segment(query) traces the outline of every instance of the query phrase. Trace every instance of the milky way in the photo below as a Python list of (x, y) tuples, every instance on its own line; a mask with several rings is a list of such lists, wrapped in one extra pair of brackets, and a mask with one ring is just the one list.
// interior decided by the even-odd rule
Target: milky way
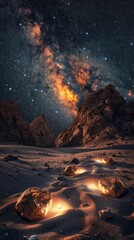
[(30, 121), (36, 116), (40, 114), (44, 114), (55, 131), (56, 134), (68, 126), (77, 113), (78, 107), (84, 98), (91, 92), (110, 83), (114, 84), (124, 97), (128, 99), (133, 99), (134, 87), (134, 83), (133, 79), (134, 75), (134, 30), (133, 26), (134, 18), (133, 13), (134, 7), (133, 0), (106, 1), (94, 0), (67, 0), (51, 0), (47, 1), (39, 0), (14, 0), (10, 1), (0, 0), (0, 46), (1, 54), (0, 67), (1, 99), (6, 98), (16, 99), (19, 104), (24, 117)]

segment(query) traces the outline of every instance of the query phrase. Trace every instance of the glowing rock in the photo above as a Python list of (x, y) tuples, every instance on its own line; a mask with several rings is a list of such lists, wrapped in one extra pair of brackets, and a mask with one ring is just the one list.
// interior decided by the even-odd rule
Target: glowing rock
[(99, 179), (98, 184), (100, 190), (103, 194), (108, 196), (117, 198), (122, 196), (124, 194), (125, 190), (124, 186), (123, 185), (123, 184), (119, 178), (114, 177), (110, 176), (111, 177), (105, 177), (101, 179)]
[(107, 165), (111, 165), (115, 163), (114, 159), (111, 157), (105, 157), (107, 158), (103, 158), (102, 161)]
[(78, 170), (77, 166), (73, 165), (70, 165), (66, 167), (64, 171), (65, 174), (69, 176), (75, 176), (76, 171)]
[(31, 187), (24, 191), (18, 199), (16, 205), (16, 209), (22, 217), (27, 219), (30, 221), (31, 221), (44, 218), (52, 204), (51, 193), (50, 193), (46, 190), (41, 189), (36, 187)]
[(79, 164), (79, 159), (75, 158), (74, 158), (70, 161), (70, 164), (75, 164), (75, 165)]

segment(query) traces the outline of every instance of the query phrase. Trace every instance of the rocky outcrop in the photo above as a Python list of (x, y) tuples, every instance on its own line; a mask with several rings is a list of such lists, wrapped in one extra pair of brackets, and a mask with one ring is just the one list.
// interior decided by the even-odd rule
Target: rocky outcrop
[(62, 147), (77, 146), (84, 145), (90, 143), (96, 142), (98, 143), (106, 140), (107, 141), (111, 139), (118, 139), (122, 138), (126, 136), (134, 136), (134, 103), (126, 103), (124, 99), (116, 89), (113, 85), (109, 85), (102, 89), (101, 89), (94, 93), (91, 93), (79, 108), (77, 116), (74, 120), (70, 127), (64, 131), (57, 137), (56, 142), (56, 147)]
[(34, 120), (32, 121), (30, 125), (30, 129), (35, 141), (36, 145), (36, 146), (45, 147), (43, 146), (47, 147), (51, 147), (54, 146), (54, 141), (55, 139), (54, 134), (52, 130), (48, 124), (44, 116), (42, 115), (40, 116), (39, 116)]
[(30, 145), (34, 145), (34, 140), (31, 133), (29, 125), (25, 120), (21, 117), (18, 105), (13, 101), (9, 100), (8, 100), (1, 103), (0, 104), (0, 141), (3, 142), (10, 142), (10, 141), (23, 144)]
[(54, 134), (52, 130), (50, 128), (44, 116), (41, 116), (37, 118), (30, 124), (22, 118), (21, 114), (20, 113), (19, 108), (15, 101), (7, 100), (0, 103), (0, 142), (12, 142), (17, 143), (42, 147), (49, 147), (54, 145)]

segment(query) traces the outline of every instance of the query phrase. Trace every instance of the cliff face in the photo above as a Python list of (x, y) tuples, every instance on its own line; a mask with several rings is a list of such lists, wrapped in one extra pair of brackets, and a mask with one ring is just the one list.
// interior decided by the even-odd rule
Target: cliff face
[(41, 115), (39, 116), (34, 120), (30, 123), (30, 129), (36, 143), (36, 146), (46, 147), (50, 147), (54, 146), (55, 137), (53, 132), (44, 116), (45, 115)]
[(56, 142), (56, 147), (78, 146), (93, 142), (94, 141), (98, 142), (113, 139), (117, 139), (121, 137), (130, 136), (134, 136), (134, 103), (125, 103), (123, 98), (113, 85), (109, 85), (102, 89), (101, 89), (94, 93), (91, 93), (83, 103), (79, 109), (77, 116), (74, 120), (70, 127), (64, 131), (57, 137)]
[(41, 116), (37, 118), (30, 124), (21, 117), (18, 106), (14, 101), (8, 100), (0, 103), (0, 142), (13, 142), (28, 145), (38, 146), (43, 147), (47, 147), (54, 146), (54, 134), (50, 127), (49, 126), (44, 116)]

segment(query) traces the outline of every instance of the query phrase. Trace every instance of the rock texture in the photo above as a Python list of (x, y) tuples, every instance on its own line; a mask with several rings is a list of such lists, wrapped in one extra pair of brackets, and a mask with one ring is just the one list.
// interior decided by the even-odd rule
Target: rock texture
[(42, 115), (41, 115), (31, 122), (30, 127), (30, 129), (36, 143), (36, 146), (45, 147), (43, 146), (47, 147), (54, 146), (54, 134), (52, 130), (48, 124), (44, 116)]
[(17, 104), (13, 101), (9, 100), (7, 100), (0, 103), (0, 142), (11, 142), (23, 144), (43, 147), (47, 147), (54, 146), (54, 140), (55, 140), (53, 131), (52, 131), (47, 122), (44, 116), (40, 116), (34, 120), (31, 124), (24, 120), (20, 114), (19, 108)]
[(34, 221), (35, 220), (44, 218), (48, 211), (51, 206), (52, 201), (51, 196), (51, 194), (46, 190), (45, 190), (35, 187), (31, 188), (29, 188), (21, 194), (21, 195), (18, 199), (16, 205), (16, 209), (22, 217), (30, 221)]
[(112, 197), (116, 198), (121, 197), (124, 193), (125, 192), (125, 188), (124, 188), (123, 184), (119, 178), (114, 177), (110, 176), (111, 177), (105, 177), (101, 179), (99, 179), (98, 184), (99, 188), (102, 193), (102, 194)]
[(78, 170), (77, 166), (73, 165), (70, 165), (66, 167), (64, 171), (64, 173), (68, 176), (75, 176), (77, 170)]
[(134, 136), (134, 102), (126, 103), (124, 99), (116, 89), (113, 85), (109, 85), (102, 89), (101, 89), (94, 93), (91, 93), (79, 108), (77, 116), (74, 120), (70, 127), (64, 131), (57, 137), (56, 142), (56, 147), (63, 147), (78, 146), (87, 144), (93, 142), (98, 142), (107, 141), (111, 139), (118, 139), (123, 138), (127, 136)]

